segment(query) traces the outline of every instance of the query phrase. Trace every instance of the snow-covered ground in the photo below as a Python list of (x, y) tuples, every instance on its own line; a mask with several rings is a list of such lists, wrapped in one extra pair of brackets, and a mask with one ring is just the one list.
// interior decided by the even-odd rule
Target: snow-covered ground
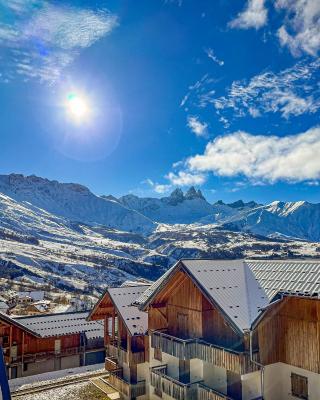
[(19, 390), (22, 390), (36, 387), (54, 382), (62, 382), (70, 377), (74, 378), (88, 376), (92, 373), (100, 372), (104, 372), (104, 364), (95, 364), (88, 366), (80, 367), (69, 369), (54, 371), (27, 377), (23, 377), (15, 379), (10, 380), (9, 383), (10, 389), (12, 393)]

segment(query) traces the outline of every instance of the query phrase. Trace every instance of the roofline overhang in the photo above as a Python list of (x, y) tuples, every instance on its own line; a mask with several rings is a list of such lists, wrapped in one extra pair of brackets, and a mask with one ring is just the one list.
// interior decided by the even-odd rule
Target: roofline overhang
[(104, 298), (107, 293), (109, 288), (106, 288), (98, 300), (95, 305), (89, 313), (87, 317), (86, 316), (86, 321), (92, 321), (92, 319), (91, 319), (93, 315), (98, 308), (100, 304)]
[[(173, 275), (175, 273), (179, 270), (183, 270), (196, 284), (198, 288), (210, 303), (214, 305), (222, 314), (228, 322), (232, 329), (241, 336), (243, 336), (245, 332), (245, 329), (243, 330), (236, 325), (229, 316), (223, 309), (212, 297), (208, 292), (200, 283), (195, 277), (187, 268), (184, 264), (185, 259), (181, 259), (173, 266), (171, 271), (165, 279), (159, 286), (143, 304), (139, 307), (141, 311), (146, 311), (146, 309), (152, 302), (155, 297), (166, 285), (169, 282)], [(241, 261), (245, 261), (242, 258)]]
[(0, 313), (0, 320), (2, 320), (9, 324), (13, 324), (12, 325), (37, 338), (41, 338), (41, 335), (40, 335), (34, 331), (33, 331), (22, 324), (21, 324), (11, 317), (1, 312)]
[[(144, 336), (147, 334), (145, 333), (139, 335), (137, 334), (131, 334), (130, 330), (125, 320), (122, 316), (121, 313), (118, 308), (114, 302), (112, 297), (109, 291), (109, 289), (114, 289), (109, 287), (108, 287), (100, 297), (100, 298), (94, 307), (90, 312), (87, 318), (86, 319), (87, 321), (91, 321), (91, 318), (94, 313), (97, 309), (104, 298), (106, 294), (108, 294), (113, 305), (113, 306), (117, 312), (125, 326), (129, 335), (133, 337), (134, 336)], [(143, 311), (138, 306), (137, 308), (141, 311)]]
[[(251, 326), (250, 330), (252, 330), (256, 329), (264, 317), (267, 312), (275, 305), (282, 302), (284, 299), (289, 297), (294, 298), (304, 299), (311, 300), (320, 300), (319, 297), (314, 296), (310, 296), (300, 295), (298, 293), (294, 293), (282, 292), (280, 291), (275, 294), (271, 300), (271, 301), (266, 307), (262, 308), (260, 313), (255, 319), (252, 323)], [(280, 298), (276, 297), (280, 296)]]
[[(166, 284), (171, 278), (174, 273), (178, 270), (178, 268), (182, 262), (182, 260), (178, 260), (171, 268), (171, 270), (170, 272), (166, 277), (160, 284), (152, 294), (147, 298), (145, 302), (138, 307), (141, 311), (148, 311), (146, 310), (154, 298)], [(158, 278), (161, 279), (161, 278), (162, 277)], [(156, 280), (155, 284), (157, 282)]]

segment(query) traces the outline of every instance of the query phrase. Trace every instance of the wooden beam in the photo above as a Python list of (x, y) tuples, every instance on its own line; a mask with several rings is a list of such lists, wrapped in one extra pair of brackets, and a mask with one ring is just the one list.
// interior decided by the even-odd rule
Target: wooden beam
[(24, 365), (24, 352), (25, 350), (24, 346), (26, 345), (24, 345), (25, 339), (25, 333), (23, 330), (22, 335), (22, 368), (21, 373), (23, 377)]

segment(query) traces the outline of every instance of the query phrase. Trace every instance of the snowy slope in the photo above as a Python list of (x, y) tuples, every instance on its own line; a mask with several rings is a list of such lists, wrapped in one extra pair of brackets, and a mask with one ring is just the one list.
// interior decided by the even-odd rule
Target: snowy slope
[[(187, 193), (177, 190), (167, 197), (161, 199), (145, 198), (130, 195), (117, 199), (113, 197), (99, 198), (83, 186), (71, 184), (61, 184), (40, 178), (11, 175), (0, 177), (0, 286), (6, 288), (23, 281), (38, 288), (44, 285), (66, 291), (98, 295), (107, 285), (116, 285), (126, 280), (133, 280), (139, 277), (155, 279), (180, 258), (196, 257), (217, 258), (243, 258), (320, 257), (319, 205), (302, 202), (289, 203), (275, 202), (261, 207), (252, 202), (247, 203), (239, 202), (230, 205), (219, 202), (212, 205), (205, 200), (200, 191), (191, 188)], [(172, 223), (178, 221), (185, 222), (180, 224)]]
[(135, 211), (127, 208), (115, 201), (104, 199), (95, 195), (86, 187), (78, 184), (68, 183), (60, 183), (56, 181), (52, 181), (34, 176), (26, 176), (15, 174), (9, 175), (0, 175), (0, 192), (9, 196), (18, 201), (28, 202), (35, 206), (45, 210), (53, 214), (67, 218), (72, 221), (77, 221), (92, 224), (99, 224), (118, 229), (142, 233), (149, 233), (155, 228), (155, 224), (151, 220)]

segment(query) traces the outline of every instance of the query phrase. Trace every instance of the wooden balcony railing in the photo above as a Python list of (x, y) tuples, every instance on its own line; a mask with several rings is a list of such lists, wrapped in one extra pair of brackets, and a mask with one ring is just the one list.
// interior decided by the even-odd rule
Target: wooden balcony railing
[(197, 396), (197, 400), (233, 400), (232, 398), (214, 389), (207, 386), (202, 383), (198, 384)]
[[(204, 361), (229, 370), (239, 374), (243, 374), (256, 371), (259, 367), (250, 361), (249, 353), (245, 352), (241, 352), (219, 346), (205, 341), (199, 338), (184, 340), (155, 330), (151, 335), (151, 346), (154, 348), (160, 348), (163, 352), (181, 359), (199, 359)], [(258, 353), (254, 353), (255, 360), (258, 361)]]
[(156, 393), (164, 393), (171, 397), (177, 400), (192, 400), (197, 399), (197, 388), (198, 382), (190, 383), (183, 383), (167, 375), (167, 365), (160, 366), (151, 368), (151, 384), (155, 389)]
[(117, 359), (115, 358), (110, 357), (106, 357), (105, 360), (105, 369), (110, 372), (111, 371), (117, 370), (119, 367), (117, 363)]
[(144, 363), (145, 361), (145, 352), (143, 351), (131, 351), (129, 352), (125, 349), (121, 347), (115, 346), (115, 345), (111, 343), (107, 345), (107, 356), (110, 357), (115, 358), (117, 359), (119, 364), (121, 365), (124, 363), (128, 364), (129, 363), (130, 365)]
[(131, 399), (135, 399), (136, 397), (141, 396), (146, 394), (146, 386), (145, 381), (140, 381), (136, 383), (130, 383), (126, 381), (123, 377), (123, 369), (117, 369), (119, 370), (110, 371), (109, 378), (108, 376), (107, 382), (122, 394), (127, 397)]

